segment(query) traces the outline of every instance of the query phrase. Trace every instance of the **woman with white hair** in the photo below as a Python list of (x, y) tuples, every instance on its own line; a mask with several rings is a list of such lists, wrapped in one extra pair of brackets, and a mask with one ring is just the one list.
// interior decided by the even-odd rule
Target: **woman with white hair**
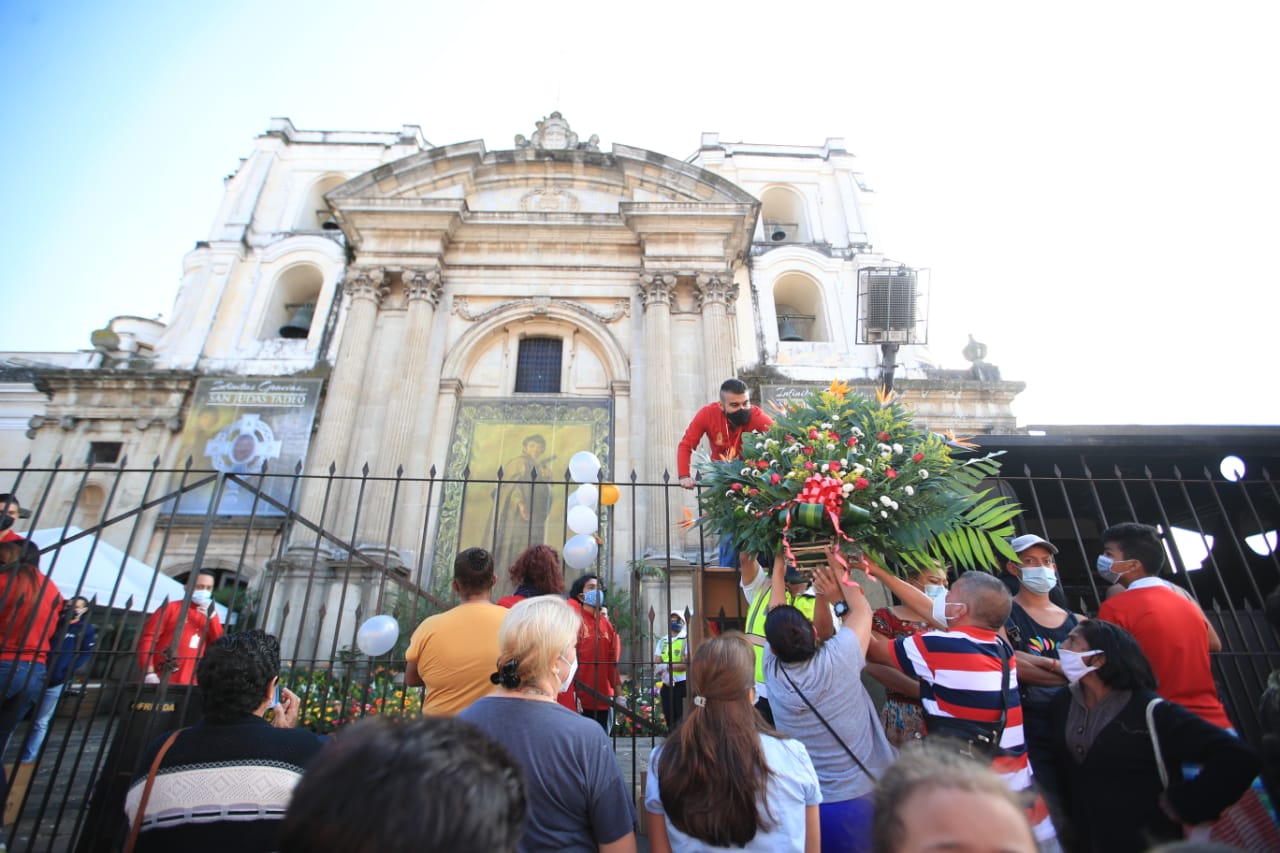
[(513, 606), (499, 632), (500, 653), (492, 680), (500, 689), (472, 704), (459, 715), (508, 749), (525, 774), (529, 817), (519, 847), (520, 851), (631, 853), (636, 850), (634, 805), (608, 738), (600, 726), (558, 704), (555, 697), (571, 688), (578, 665), (576, 646), (581, 618), (564, 600), (551, 595), (525, 599)]

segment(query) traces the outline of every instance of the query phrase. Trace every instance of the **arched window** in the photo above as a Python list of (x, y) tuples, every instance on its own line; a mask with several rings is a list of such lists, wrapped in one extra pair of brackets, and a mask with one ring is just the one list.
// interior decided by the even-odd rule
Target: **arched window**
[(770, 244), (801, 243), (812, 241), (805, 213), (803, 196), (792, 190), (784, 187), (771, 187), (762, 193), (762, 207), (761, 220), (763, 228), (763, 241)]
[(323, 196), (346, 181), (346, 177), (339, 175), (328, 175), (315, 182), (308, 191), (302, 204), (295, 217), (294, 231), (338, 230), (338, 226)]
[(809, 276), (798, 273), (785, 273), (774, 283), (773, 294), (778, 327), (779, 342), (814, 341), (830, 341), (830, 332), (818, 286)]
[(323, 284), (323, 273), (313, 265), (304, 263), (290, 266), (277, 279), (272, 289), (270, 301), (265, 310), (259, 334), (260, 339), (287, 338), (307, 338), (315, 324), (315, 310)]

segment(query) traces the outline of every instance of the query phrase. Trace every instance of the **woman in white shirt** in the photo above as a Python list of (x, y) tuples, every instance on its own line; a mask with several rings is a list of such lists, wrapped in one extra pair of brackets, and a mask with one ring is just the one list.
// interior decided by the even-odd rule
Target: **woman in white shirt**
[(691, 680), (696, 694), (690, 712), (663, 745), (651, 752), (645, 799), (651, 850), (657, 853), (732, 849), (817, 853), (820, 847), (818, 809), (821, 798), (816, 774), (804, 745), (769, 728), (754, 709), (754, 653), (744, 635), (733, 632), (700, 644), (691, 661)]

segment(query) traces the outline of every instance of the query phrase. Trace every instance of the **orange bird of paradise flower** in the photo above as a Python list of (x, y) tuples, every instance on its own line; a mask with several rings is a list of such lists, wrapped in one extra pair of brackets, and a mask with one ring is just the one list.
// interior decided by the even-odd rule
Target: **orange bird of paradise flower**
[(850, 390), (850, 383), (838, 379), (833, 379), (827, 390), (828, 392), (840, 397), (845, 396)]
[(967, 436), (957, 437), (952, 429), (946, 429), (943, 434), (948, 443), (959, 447), (972, 450), (977, 449), (979, 445), (972, 441), (973, 436)]
[(697, 522), (691, 510), (687, 507), (680, 507), (684, 517), (678, 524), (679, 528), (682, 530), (688, 530), (695, 526)]

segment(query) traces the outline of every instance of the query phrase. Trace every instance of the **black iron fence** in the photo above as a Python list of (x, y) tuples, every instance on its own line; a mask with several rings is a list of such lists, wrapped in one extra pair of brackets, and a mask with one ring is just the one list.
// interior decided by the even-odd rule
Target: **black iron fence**
[[(501, 525), (490, 511), (512, 490), (548, 489), (550, 507), (565, 507), (579, 488), (577, 483), (437, 478), (391, 478), (219, 473), (194, 469), (128, 468), (31, 466), (0, 472), (0, 483), (25, 503), (19, 527), (39, 542), (41, 566), (67, 595), (85, 594), (99, 641), (88, 664), (71, 675), (34, 763), (19, 761), (32, 727), (20, 723), (2, 756), (13, 788), (6, 831), (10, 851), (112, 850), (125, 824), (120, 799), (141, 747), (162, 730), (199, 716), (199, 691), (168, 682), (142, 684), (138, 643), (147, 615), (172, 600), (189, 601), (197, 568), (214, 570), (228, 631), (261, 627), (281, 636), (286, 682), (303, 699), (302, 724), (324, 735), (365, 714), (418, 714), (423, 693), (403, 685), (404, 652), (411, 631), (424, 617), (453, 605), (448, 589), (453, 555), (461, 547), (511, 548), (544, 542), (559, 550), (571, 535), (562, 509), (526, 526)], [(1107, 590), (1092, 569), (1102, 529), (1117, 521), (1138, 520), (1160, 526), (1169, 549), (1170, 580), (1193, 593), (1224, 641), (1213, 667), (1225, 701), (1242, 735), (1256, 743), (1260, 736), (1256, 705), (1268, 672), (1280, 666), (1280, 645), (1260, 614), (1263, 595), (1279, 584), (1280, 489), (1265, 471), (1232, 482), (1205, 470), (1198, 476), (1117, 469), (1100, 476), (1083, 461), (1042, 471), (1008, 465), (997, 487), (1025, 507), (1018, 526), (1058, 543), (1061, 580), (1074, 608), (1092, 614)], [(605, 579), (607, 607), (622, 639), (623, 696), (614, 701), (613, 732), (619, 758), (636, 791), (648, 752), (665, 731), (654, 650), (673, 608), (686, 615), (693, 647), (705, 636), (743, 624), (735, 572), (715, 569), (716, 536), (698, 528), (683, 529), (693, 496), (669, 482), (645, 483), (633, 475), (616, 483), (621, 498), (612, 506), (597, 505), (600, 549), (591, 569)], [(391, 615), (399, 625), (399, 639), (392, 651), (372, 659), (358, 650), (358, 628), (373, 614)]]

